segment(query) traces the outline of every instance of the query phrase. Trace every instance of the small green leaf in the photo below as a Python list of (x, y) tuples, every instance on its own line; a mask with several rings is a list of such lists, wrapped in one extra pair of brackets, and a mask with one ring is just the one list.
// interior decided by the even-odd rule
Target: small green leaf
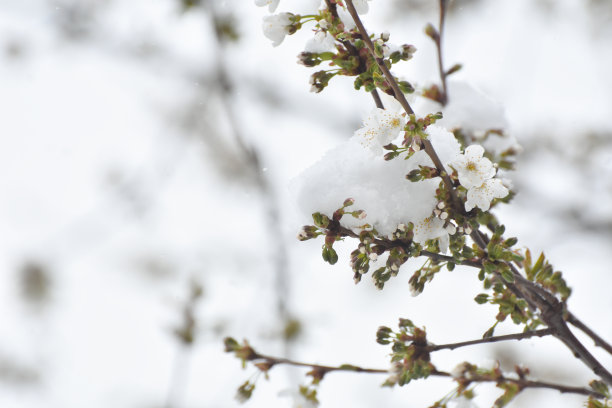
[(515, 279), (514, 278), (513, 272), (508, 269), (502, 269), (500, 273), (501, 273), (502, 278), (507, 282), (510, 283), (514, 283)]

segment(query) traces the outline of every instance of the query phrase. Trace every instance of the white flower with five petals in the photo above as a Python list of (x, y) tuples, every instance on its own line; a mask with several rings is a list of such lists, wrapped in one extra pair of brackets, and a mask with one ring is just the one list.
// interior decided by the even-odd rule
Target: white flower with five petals
[(355, 132), (354, 137), (361, 145), (374, 153), (382, 153), (382, 146), (389, 143), (398, 136), (403, 129), (406, 123), (405, 117), (399, 112), (394, 112), (390, 110), (375, 108), (364, 121), (363, 126)]
[(465, 150), (465, 154), (459, 155), (451, 164), (457, 171), (460, 184), (468, 189), (481, 186), (485, 181), (493, 177), (496, 171), (491, 161), (487, 158), (483, 157), (484, 149), (481, 145), (470, 145)]
[(509, 191), (503, 184), (501, 180), (495, 178), (496, 170), (491, 161), (483, 156), (484, 152), (484, 148), (479, 145), (471, 145), (465, 149), (465, 153), (460, 155), (454, 160), (450, 164), (457, 172), (460, 184), (467, 189), (467, 199), (465, 205), (466, 211), (471, 211), (474, 207), (478, 207), (484, 211), (489, 210), (491, 201), (496, 198), (503, 198), (507, 196)]

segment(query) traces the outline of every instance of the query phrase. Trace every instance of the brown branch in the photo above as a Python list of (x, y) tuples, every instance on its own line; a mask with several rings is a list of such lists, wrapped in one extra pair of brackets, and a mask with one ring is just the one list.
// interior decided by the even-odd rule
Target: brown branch
[(495, 336), (487, 338), (448, 344), (427, 346), (425, 348), (426, 350), (431, 352), (446, 349), (453, 350), (457, 348), (473, 345), (483, 344), (511, 340), (519, 340), (535, 337), (541, 337), (553, 334), (552, 330), (548, 328), (549, 329), (544, 329), (526, 332), (507, 335)]
[[(553, 331), (553, 335), (560, 340), (588, 367), (608, 384), (612, 386), (612, 376), (572, 333), (563, 319), (563, 306), (554, 296), (523, 277), (510, 262), (506, 264), (511, 268), (519, 284), (506, 282), (506, 286), (517, 296), (526, 300), (531, 308), (540, 310), (543, 320)], [(395, 97), (409, 115), (414, 112), (400, 89), (395, 79), (385, 64), (383, 60), (376, 57), (374, 46), (362, 22), (355, 9), (352, 0), (345, 0), (345, 4), (359, 31), (369, 51), (394, 91)], [(429, 140), (424, 139), (423, 144), (426, 152), (439, 172), (451, 197), (453, 207), (460, 213), (465, 214), (464, 209), (456, 194), (453, 184)], [(470, 235), (480, 248), (486, 249), (487, 238), (482, 232), (476, 230)]]
[[(528, 388), (543, 388), (555, 390), (561, 393), (570, 393), (588, 396), (592, 396), (601, 399), (605, 398), (605, 395), (599, 393), (593, 390), (584, 387), (566, 386), (558, 384), (541, 381), (511, 378), (502, 375), (494, 378), (492, 377), (476, 375), (464, 380), (465, 381), (482, 383), (487, 382), (503, 383), (506, 382), (517, 384), (522, 390)], [(431, 375), (443, 377), (453, 377), (450, 373), (439, 371), (431, 372)]]
[(262, 360), (270, 368), (275, 365), (282, 364), (310, 368), (317, 373), (322, 376), (329, 372), (340, 371), (345, 371), (376, 374), (388, 374), (389, 370), (384, 369), (366, 368), (347, 364), (338, 366), (332, 366), (301, 362), (285, 358), (266, 355), (255, 352), (248, 360)]
[(566, 321), (585, 333), (595, 342), (595, 345), (605, 349), (608, 353), (612, 354), (612, 345), (611, 345), (598, 335), (581, 321), (574, 315), (568, 311), (567, 314)]
[[(276, 365), (284, 364), (293, 366), (310, 368), (312, 372), (308, 373), (319, 380), (327, 373), (340, 371), (349, 372), (375, 374), (389, 374), (389, 370), (373, 368), (367, 368), (351, 365), (345, 365), (335, 366), (307, 363), (289, 359), (260, 354), (255, 352), (248, 359), (254, 361), (259, 369), (266, 371)], [(474, 382), (483, 383), (488, 382), (503, 383), (507, 382), (517, 384), (521, 389), (532, 388), (544, 388), (558, 391), (562, 393), (570, 393), (600, 398), (604, 398), (605, 396), (593, 390), (587, 388), (562, 385), (548, 382), (511, 378), (502, 375), (494, 377), (476, 375), (468, 379), (469, 382), (476, 383)], [(453, 376), (449, 372), (435, 370), (430, 375), (449, 378)]]
[(371, 94), (373, 98), (377, 108), (382, 109), (384, 109), (384, 106), (382, 101), (376, 89), (371, 90)]

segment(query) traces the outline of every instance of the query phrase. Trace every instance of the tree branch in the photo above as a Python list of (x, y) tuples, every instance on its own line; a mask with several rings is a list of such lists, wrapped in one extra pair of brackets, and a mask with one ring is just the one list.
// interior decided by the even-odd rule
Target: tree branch
[[(524, 278), (511, 263), (506, 263), (512, 270), (517, 279), (518, 284), (506, 282), (507, 287), (519, 297), (525, 299), (531, 307), (541, 311), (542, 319), (553, 331), (553, 335), (563, 342), (581, 361), (608, 384), (612, 386), (612, 376), (570, 331), (562, 315), (564, 309), (562, 304), (551, 294), (543, 290), (533, 283)], [(352, 0), (345, 0), (346, 6), (358, 29), (365, 44), (394, 91), (395, 97), (408, 114), (414, 114), (414, 112), (400, 89), (395, 79), (382, 59), (376, 58), (374, 46), (355, 8)], [(465, 214), (464, 208), (457, 196), (452, 182), (429, 140), (423, 139), (422, 141), (426, 152), (433, 162), (443, 180), (447, 190), (451, 196), (453, 208), (461, 214)], [(478, 230), (473, 230), (471, 237), (479, 247), (486, 250), (486, 236)], [(542, 292), (546, 292), (545, 296)]]
[(612, 345), (611, 345), (598, 335), (581, 321), (571, 312), (567, 311), (567, 316), (566, 320), (577, 328), (582, 331), (590, 337), (594, 341), (596, 345), (605, 349), (608, 353), (612, 354)]
[[(307, 363), (285, 358), (266, 355), (258, 353), (253, 350), (253, 354), (249, 355), (249, 360), (253, 362), (260, 370), (267, 371), (274, 366), (283, 364), (293, 366), (311, 368), (309, 375), (320, 380), (327, 373), (340, 371), (349, 372), (375, 374), (390, 374), (389, 370), (373, 368), (367, 368), (351, 365), (345, 365), (335, 366)], [(558, 384), (540, 381), (528, 380), (520, 378), (510, 378), (503, 375), (494, 377), (475, 375), (466, 380), (472, 383), (483, 383), (487, 382), (504, 383), (513, 383), (518, 385), (521, 389), (532, 388), (542, 388), (554, 390), (564, 393), (570, 393), (600, 398), (604, 398), (605, 396), (593, 390), (582, 387), (567, 386)], [(431, 373), (432, 376), (451, 378), (451, 373), (436, 370)]]
[(497, 336), (487, 338), (441, 345), (434, 345), (425, 347), (426, 350), (432, 352), (445, 349), (453, 350), (457, 348), (473, 345), (483, 344), (511, 340), (520, 340), (535, 337), (541, 337), (551, 335), (553, 331), (549, 328), (539, 330), (514, 334)]

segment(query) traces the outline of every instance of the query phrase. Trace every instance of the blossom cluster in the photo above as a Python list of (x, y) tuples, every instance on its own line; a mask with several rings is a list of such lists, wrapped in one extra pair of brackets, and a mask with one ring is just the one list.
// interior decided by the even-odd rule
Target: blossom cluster
[(472, 145), (465, 148), (465, 153), (457, 157), (451, 164), (458, 172), (458, 178), (461, 185), (467, 189), (467, 200), (465, 203), (466, 212), (477, 206), (486, 212), (490, 207), (491, 201), (495, 198), (503, 198), (507, 196), (509, 192), (500, 179), (494, 178), (496, 170), (492, 162), (488, 158), (483, 157), (484, 149), (481, 145)]
[[(464, 231), (463, 226), (454, 224), (444, 203), (439, 197), (442, 180), (428, 154), (420, 148), (420, 138), (414, 137), (407, 143), (407, 135), (414, 124), (408, 123), (407, 114), (376, 108), (365, 118), (363, 124), (348, 141), (327, 153), (322, 159), (297, 178), (293, 186), (301, 209), (308, 215), (318, 211), (331, 214), (346, 197), (352, 197), (360, 208), (367, 214), (365, 220), (378, 234), (394, 239), (394, 232), (411, 222), (414, 242), (424, 245), (430, 240), (438, 240), (439, 248), (445, 253), (449, 244), (449, 235)], [(431, 143), (448, 174), (455, 170), (458, 181), (466, 190), (465, 210), (469, 211), (478, 206), (483, 212), (488, 210), (493, 199), (506, 197), (509, 192), (500, 179), (495, 178), (496, 170), (492, 162), (483, 156), (484, 150), (480, 145), (471, 145), (462, 152), (460, 144), (450, 131), (431, 123), (424, 130), (424, 135)], [(386, 150), (394, 143), (404, 145), (405, 160), (384, 160)], [(343, 225), (348, 228), (363, 229), (364, 219), (343, 219)], [(409, 182), (405, 178), (416, 172), (430, 172), (428, 176)]]
[[(275, 47), (282, 43), (286, 35), (292, 35), (300, 26), (301, 16), (286, 12), (276, 13), (264, 17), (262, 26), (264, 35), (270, 40)], [(329, 38), (325, 39), (326, 32), (323, 37), (315, 35), (315, 38), (307, 44), (306, 51), (311, 52), (324, 52), (321, 50), (329, 50)], [(274, 13), (279, 6), (280, 0), (255, 0), (255, 5), (261, 7), (268, 7), (269, 13)], [(350, 29), (354, 27), (354, 23), (345, 9), (340, 6), (338, 13), (346, 28)], [(353, 3), (358, 14), (366, 14), (369, 9), (369, 0), (354, 0)], [(315, 12), (320, 8), (321, 0), (311, 0), (310, 12)]]

